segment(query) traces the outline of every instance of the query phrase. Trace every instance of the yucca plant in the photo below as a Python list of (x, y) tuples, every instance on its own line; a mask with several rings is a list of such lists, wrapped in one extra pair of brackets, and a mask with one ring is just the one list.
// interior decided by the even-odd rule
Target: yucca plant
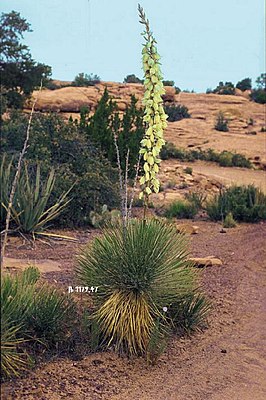
[(53, 348), (65, 341), (66, 342), (68, 337), (71, 335), (70, 330), (71, 325), (74, 324), (75, 310), (73, 301), (68, 297), (56, 289), (45, 284), (36, 291), (33, 303), (30, 312), (26, 317), (25, 322), (29, 332), (29, 336), (39, 339), (47, 348)]
[(12, 325), (5, 322), (1, 320), (1, 379), (7, 378), (13, 375), (18, 376), (21, 371), (25, 369), (28, 363), (28, 357), (26, 353), (19, 351), (18, 347), (23, 344), (24, 344), (25, 340), (23, 338), (17, 337), (17, 335), (20, 329), (20, 325)]
[(29, 358), (26, 352), (19, 350), (20, 346), (25, 343), (28, 329), (25, 323), (25, 320), (32, 307), (34, 298), (35, 288), (35, 284), (39, 277), (39, 271), (34, 267), (30, 267), (21, 273), (15, 276), (7, 275), (3, 275), (1, 281), (1, 368), (3, 377), (8, 377), (12, 375), (18, 375), (20, 371), (26, 368), (28, 364)]
[[(1, 186), (0, 195), (0, 225), (4, 225), (6, 219), (7, 209), (9, 201), (9, 196), (11, 188), (12, 180), (12, 168), (13, 160), (8, 160), (6, 156), (6, 154), (5, 153), (2, 157), (1, 161), (0, 170), (0, 188)], [(15, 195), (14, 201), (16, 201), (16, 192)]]
[(114, 345), (118, 351), (124, 351), (129, 354), (144, 354), (147, 350), (149, 343), (153, 336), (158, 318), (165, 326), (169, 324), (163, 309), (180, 302), (195, 290), (196, 273), (188, 260), (187, 238), (182, 234), (177, 234), (175, 227), (157, 220), (138, 221), (130, 220), (125, 231), (119, 226), (106, 229), (102, 237), (97, 238), (82, 251), (78, 258), (77, 274), (81, 283), (87, 286), (98, 286), (98, 290), (94, 295), (96, 310), (94, 317), (97, 321), (104, 335), (108, 345)]
[(44, 229), (48, 223), (57, 217), (63, 210), (69, 202), (71, 200), (67, 200), (67, 196), (71, 189), (61, 195), (57, 202), (51, 206), (47, 207), (48, 202), (54, 187), (55, 181), (55, 173), (54, 169), (51, 170), (45, 182), (41, 181), (41, 174), (40, 165), (37, 164), (35, 180), (32, 180), (29, 173), (27, 165), (25, 163), (23, 175), (18, 184), (17, 189), (17, 198), (12, 208), (12, 216), (20, 230), (25, 233), (36, 233)]

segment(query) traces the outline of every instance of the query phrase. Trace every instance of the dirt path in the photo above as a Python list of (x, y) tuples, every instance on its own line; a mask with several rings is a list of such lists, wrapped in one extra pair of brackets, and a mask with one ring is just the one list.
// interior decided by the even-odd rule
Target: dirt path
[[(173, 339), (165, 353), (155, 367), (148, 367), (143, 360), (130, 360), (118, 358), (113, 352), (93, 354), (80, 361), (65, 359), (56, 360), (45, 365), (30, 373), (28, 377), (3, 386), (11, 394), (4, 399), (42, 400), (77, 399), (100, 400), (258, 400), (264, 400), (266, 396), (266, 348), (265, 325), (266, 297), (266, 250), (265, 245), (266, 223), (251, 225), (241, 225), (222, 234), (218, 224), (198, 221), (200, 233), (191, 237), (192, 255), (199, 256), (215, 255), (223, 260), (223, 266), (206, 268), (202, 273), (203, 284), (213, 303), (213, 308), (209, 318), (209, 328), (203, 332), (182, 340)], [(74, 250), (68, 249), (69, 259), (66, 264), (69, 274)], [(59, 253), (57, 249), (53, 249), (52, 259)], [(64, 283), (66, 271), (62, 271), (61, 275)], [(47, 280), (54, 276), (47, 274)], [(12, 256), (18, 256), (14, 250)], [(60, 283), (59, 274), (56, 280)]]
[(262, 190), (266, 193), (266, 171), (241, 168), (231, 167), (221, 167), (213, 163), (201, 162), (202, 161), (198, 161), (191, 163), (182, 163), (178, 162), (176, 163), (192, 167), (193, 171), (204, 175), (208, 177), (214, 178), (221, 182), (225, 184), (229, 184), (246, 185), (253, 184)]

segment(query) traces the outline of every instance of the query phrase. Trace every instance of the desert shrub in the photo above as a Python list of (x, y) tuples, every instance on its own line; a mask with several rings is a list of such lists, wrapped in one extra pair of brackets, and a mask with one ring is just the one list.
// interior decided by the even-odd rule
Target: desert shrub
[(179, 218), (177, 219), (187, 218), (189, 219), (194, 218), (198, 211), (197, 207), (192, 203), (188, 201), (178, 200), (176, 200), (168, 206), (165, 212), (165, 216), (168, 218)]
[(172, 122), (181, 120), (185, 118), (190, 118), (190, 115), (186, 106), (182, 105), (165, 105), (164, 107), (165, 111), (168, 116), (168, 122)]
[(69, 349), (70, 345), (73, 345), (73, 339), (79, 328), (81, 317), (75, 304), (65, 293), (61, 293), (55, 288), (51, 287), (46, 284), (41, 286), (38, 282), (40, 274), (38, 270), (34, 267), (29, 267), (25, 271), (21, 272), (16, 275), (3, 275), (1, 283), (1, 368), (4, 378), (17, 375), (32, 364), (32, 359), (38, 357), (38, 350), (41, 346), (41, 354), (49, 350)]
[(175, 82), (171, 80), (163, 80), (163, 85), (166, 86), (173, 86), (171, 87), (175, 86)]
[(194, 205), (197, 211), (197, 212), (201, 209), (202, 209), (204, 204), (206, 200), (206, 194), (202, 191), (191, 191), (185, 195), (186, 200), (190, 203)]
[(30, 310), (26, 315), (25, 324), (28, 330), (28, 336), (38, 338), (39, 341), (48, 348), (57, 348), (63, 345), (71, 335), (71, 327), (75, 322), (75, 311), (74, 304), (66, 294), (59, 291), (55, 288), (51, 287), (47, 284), (46, 284), (36, 290), (33, 303)]
[(210, 218), (217, 221), (223, 220), (230, 212), (236, 221), (255, 222), (266, 219), (266, 196), (258, 189), (252, 185), (247, 186), (233, 186), (227, 189), (223, 190), (211, 200), (207, 204), (206, 209)]
[(193, 171), (193, 168), (191, 167), (186, 167), (184, 170), (185, 173), (191, 175), (192, 175)]
[(250, 95), (250, 99), (255, 102), (257, 103), (264, 104), (266, 103), (266, 90), (264, 89), (253, 89)]
[(24, 170), (18, 182), (16, 192), (16, 197), (11, 210), (12, 218), (21, 232), (33, 234), (46, 228), (47, 224), (59, 216), (69, 203), (67, 196), (71, 188), (70, 188), (68, 192), (61, 193), (54, 203), (49, 202), (55, 183), (55, 173), (52, 169), (44, 182), (41, 177), (41, 170), (39, 164), (30, 175), (27, 164), (24, 164)]
[[(36, 162), (40, 163), (43, 176), (47, 176), (50, 169), (55, 169), (56, 179), (48, 204), (50, 206), (55, 203), (62, 193), (66, 192), (74, 185), (69, 196), (72, 200), (68, 205), (65, 213), (53, 220), (54, 225), (80, 226), (89, 223), (89, 214), (94, 208), (106, 204), (110, 207), (117, 207), (119, 200), (117, 187), (118, 177), (117, 171), (84, 133), (85, 115), (80, 123), (66, 122), (56, 114), (43, 115), (37, 112), (32, 121), (30, 142), (26, 157), (31, 169), (36, 167)], [(13, 155), (16, 160), (23, 145), (29, 116), (16, 112), (12, 112), (9, 120), (4, 121), (2, 128), (1, 145), (1, 151)], [(7, 166), (7, 156), (5, 165)]]
[(129, 354), (146, 354), (159, 318), (165, 328), (172, 327), (172, 318), (164, 313), (171, 305), (190, 295), (195, 290), (196, 280), (195, 270), (191, 269), (189, 265), (186, 239), (184, 235), (176, 233), (175, 227), (157, 220), (149, 220), (145, 221), (131, 220), (125, 229), (120, 226), (106, 230), (101, 238), (96, 238), (90, 245), (83, 249), (78, 258), (77, 276), (82, 284), (97, 285), (99, 289), (94, 297), (96, 310), (94, 316), (104, 335), (107, 345), (113, 345), (117, 351)]
[(216, 120), (215, 127), (216, 130), (219, 131), (227, 132), (229, 130), (228, 125), (228, 120), (227, 120), (222, 112), (219, 112)]
[(182, 334), (184, 332), (189, 333), (200, 329), (205, 326), (206, 321), (206, 317), (210, 309), (210, 303), (203, 294), (195, 293), (191, 292), (188, 296), (184, 296), (181, 300), (176, 302), (172, 304), (169, 310), (169, 313), (174, 324), (175, 328), (177, 332)]
[(236, 88), (240, 89), (242, 91), (251, 90), (252, 86), (252, 80), (250, 78), (246, 78), (240, 81), (236, 84)]
[(229, 212), (226, 216), (223, 223), (223, 227), (226, 228), (232, 228), (236, 226), (237, 225), (235, 220), (234, 220), (233, 216), (231, 212)]
[(131, 75), (127, 75), (124, 79), (124, 83), (133, 83), (142, 84), (143, 82), (144, 81), (140, 79), (134, 74), (129, 74)]
[(178, 94), (182, 91), (181, 90), (179, 87), (175, 86), (175, 93)]
[(200, 149), (188, 150), (181, 148), (177, 148), (174, 144), (170, 142), (166, 142), (165, 146), (162, 149), (160, 156), (163, 160), (174, 158), (178, 159), (182, 161), (188, 161), (192, 162), (196, 160), (202, 160), (211, 162), (215, 162), (222, 166), (230, 167), (234, 166), (246, 168), (252, 168), (252, 164), (245, 156), (238, 153), (232, 153), (228, 151), (224, 151), (220, 153), (216, 152), (212, 149), (202, 150)]
[(222, 80), (213, 91), (213, 93), (215, 93), (223, 95), (234, 95), (235, 93), (235, 88), (232, 82), (227, 82), (223, 83)]
[(256, 102), (261, 104), (265, 104), (266, 102), (266, 73), (262, 73), (256, 80), (256, 86), (252, 91), (250, 95), (250, 99)]
[(261, 132), (266, 132), (266, 127), (261, 127)]
[(25, 325), (25, 318), (32, 306), (34, 297), (34, 286), (39, 276), (38, 271), (31, 267), (18, 276), (3, 275), (1, 279), (1, 377), (4, 378), (19, 374), (23, 370), (28, 366), (29, 358), (25, 352), (21, 347), (25, 344), (25, 339), (27, 328)]
[(73, 82), (72, 81), (73, 86), (84, 87), (90, 86), (94, 86), (96, 84), (100, 83), (100, 78), (98, 75), (94, 74), (79, 73), (75, 78)]
[(116, 224), (120, 222), (121, 220), (121, 212), (118, 210), (113, 210), (109, 211), (107, 206), (105, 203), (102, 208), (100, 212), (91, 211), (90, 213), (90, 217), (91, 225), (96, 228), (100, 228), (105, 226), (109, 224)]

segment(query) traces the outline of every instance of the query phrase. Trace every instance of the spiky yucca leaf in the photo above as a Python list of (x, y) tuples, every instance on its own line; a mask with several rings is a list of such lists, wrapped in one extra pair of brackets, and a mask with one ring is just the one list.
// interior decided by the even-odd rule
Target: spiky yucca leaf
[(67, 196), (72, 188), (71, 188), (59, 198), (55, 204), (48, 208), (47, 207), (48, 201), (51, 195), (55, 182), (55, 173), (54, 169), (51, 170), (45, 182), (41, 182), (41, 176), (40, 165), (37, 165), (35, 181), (33, 182), (30, 177), (27, 165), (25, 163), (23, 178), (19, 182), (17, 188), (17, 200), (12, 209), (12, 216), (21, 231), (28, 233), (36, 233), (36, 231), (44, 229), (46, 225), (60, 214), (69, 202), (71, 200), (67, 200)]
[(98, 309), (95, 316), (110, 343), (115, 344), (117, 348), (126, 348), (127, 352), (131, 354), (144, 353), (154, 327), (155, 321), (158, 317), (165, 319), (161, 309), (168, 306), (192, 292), (195, 286), (195, 271), (191, 268), (188, 259), (187, 239), (185, 235), (176, 233), (175, 227), (157, 220), (141, 221), (131, 220), (125, 230), (120, 226), (107, 229), (101, 237), (96, 239), (82, 251), (78, 258), (77, 274), (83, 285), (90, 286), (98, 286), (98, 291), (94, 295)]
[(1, 320), (1, 377), (9, 377), (12, 375), (18, 376), (21, 370), (25, 369), (27, 365), (27, 355), (18, 351), (18, 346), (25, 342), (23, 338), (17, 338), (17, 334), (21, 327), (18, 325), (13, 326)]
[[(13, 160), (8, 161), (5, 153), (2, 157), (0, 168), (0, 188), (1, 186), (0, 195), (0, 219), (1, 225), (3, 225), (5, 221), (6, 217), (6, 211), (8, 206), (11, 187), (12, 181), (12, 168)], [(14, 203), (16, 200), (16, 194), (15, 192), (14, 199)]]

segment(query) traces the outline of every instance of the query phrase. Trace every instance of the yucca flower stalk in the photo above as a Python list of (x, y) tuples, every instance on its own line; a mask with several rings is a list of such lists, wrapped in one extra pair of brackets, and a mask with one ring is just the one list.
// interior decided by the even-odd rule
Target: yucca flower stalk
[(164, 111), (162, 96), (165, 92), (162, 80), (163, 79), (160, 67), (160, 57), (157, 51), (155, 40), (149, 26), (149, 21), (146, 17), (142, 7), (139, 5), (138, 7), (140, 19), (140, 23), (144, 24), (145, 28), (143, 35), (145, 42), (142, 52), (143, 67), (145, 80), (144, 81), (144, 93), (143, 104), (145, 108), (144, 113), (144, 120), (146, 124), (146, 130), (145, 135), (141, 142), (141, 146), (140, 153), (143, 157), (144, 161), (143, 169), (144, 174), (140, 179), (140, 183), (142, 190), (140, 194), (140, 199), (144, 198), (144, 217), (150, 194), (159, 192), (160, 183), (157, 177), (160, 162), (159, 155), (162, 147), (165, 143), (163, 136), (163, 132), (167, 125), (167, 116)]

